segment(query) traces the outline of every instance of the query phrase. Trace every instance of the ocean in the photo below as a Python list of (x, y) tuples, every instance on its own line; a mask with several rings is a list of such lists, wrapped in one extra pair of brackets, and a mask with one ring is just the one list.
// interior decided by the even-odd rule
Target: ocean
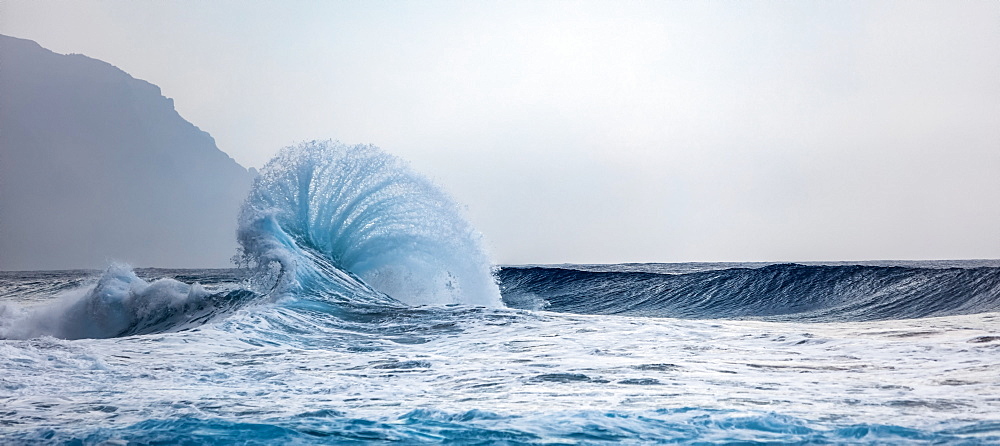
[(240, 214), (238, 268), (212, 270), (146, 269), (111, 263), (104, 271), (0, 272), (0, 443), (26, 444), (439, 444), (718, 444), (997, 444), (1000, 436), (1000, 260), (579, 265), (492, 265), (480, 237), (446, 194), (397, 159), (373, 147), (313, 141), (285, 149), (262, 170)]

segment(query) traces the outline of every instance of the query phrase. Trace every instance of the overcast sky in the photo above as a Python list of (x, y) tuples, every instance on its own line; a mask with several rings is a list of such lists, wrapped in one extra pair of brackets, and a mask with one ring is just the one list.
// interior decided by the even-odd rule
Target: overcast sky
[(6, 0), (0, 3), (0, 33), (34, 40), (59, 53), (81, 53), (108, 62), (161, 87), (184, 117), (214, 136), (220, 148), (246, 166), (260, 167), (281, 147), (302, 140), (334, 138), (347, 143), (372, 143), (407, 160), (465, 205), (499, 263), (1000, 258), (1000, 1), (539, 2), (75, 1)]

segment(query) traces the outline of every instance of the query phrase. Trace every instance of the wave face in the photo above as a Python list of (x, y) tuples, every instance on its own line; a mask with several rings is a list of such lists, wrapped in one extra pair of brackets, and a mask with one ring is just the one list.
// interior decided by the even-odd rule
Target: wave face
[(241, 212), (238, 236), (242, 249), (242, 263), (277, 272), (273, 288), (287, 294), (321, 296), (339, 301), (384, 304), (396, 301), (409, 305), (440, 304), (463, 304), (490, 307), (501, 306), (500, 294), (491, 272), (491, 264), (481, 245), (481, 237), (462, 217), (457, 206), (428, 180), (413, 172), (400, 160), (371, 145), (348, 146), (332, 141), (313, 141), (284, 149), (263, 168)]
[(723, 318), (754, 318), (775, 320), (828, 321), (858, 321), (930, 317), (1000, 311), (1000, 267), (957, 268), (930, 268), (887, 266), (779, 264), (756, 268), (735, 268), (679, 274), (611, 270), (601, 271), (546, 267), (505, 267), (498, 272), (504, 301), (510, 307), (587, 314), (607, 314), (708, 319)]

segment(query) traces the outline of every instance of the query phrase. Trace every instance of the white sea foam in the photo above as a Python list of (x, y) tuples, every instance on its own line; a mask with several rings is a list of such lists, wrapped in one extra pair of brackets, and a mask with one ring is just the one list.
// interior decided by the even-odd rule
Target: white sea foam
[[(4, 419), (57, 430), (64, 439), (91, 433), (93, 424), (121, 429), (109, 438), (127, 439), (153, 428), (134, 424), (150, 420), (243, 420), (256, 425), (277, 424), (352, 438), (362, 426), (367, 435), (417, 443), (453, 439), (441, 426), (459, 434), (466, 428), (528, 435), (532, 443), (561, 442), (589, 433), (608, 440), (633, 438), (657, 441), (689, 437), (697, 440), (898, 442), (906, 439), (898, 436), (878, 437), (887, 431), (917, 429), (916, 438), (971, 441), (995, 431), (998, 357), (995, 327), (1000, 315), (986, 314), (915, 320), (823, 324), (688, 320), (582, 315), (464, 308), (446, 311), (404, 313), (367, 328), (347, 329), (332, 318), (267, 305), (191, 331), (74, 342), (48, 338), (0, 343)], [(244, 440), (260, 440), (258, 431), (248, 431)], [(964, 438), (935, 433), (950, 430), (964, 433)], [(419, 432), (410, 438), (399, 433), (404, 427)]]
[(29, 306), (12, 303), (0, 303), (0, 339), (27, 339), (43, 336), (49, 336), (66, 339), (104, 338), (155, 331), (159, 329), (176, 329), (181, 320), (190, 319), (218, 309), (206, 304), (206, 298), (212, 295), (197, 283), (190, 285), (168, 278), (148, 282), (138, 277), (128, 265), (114, 264), (109, 267), (94, 284), (62, 292), (53, 300)]

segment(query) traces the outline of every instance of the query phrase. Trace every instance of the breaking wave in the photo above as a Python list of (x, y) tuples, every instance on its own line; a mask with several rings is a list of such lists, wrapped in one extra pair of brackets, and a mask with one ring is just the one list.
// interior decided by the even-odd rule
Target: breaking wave
[(491, 271), (491, 263), (481, 244), (481, 236), (462, 216), (457, 206), (431, 182), (412, 171), (400, 160), (371, 145), (349, 146), (329, 141), (313, 141), (284, 149), (263, 168), (241, 212), (238, 236), (241, 247), (240, 262), (252, 267), (277, 272), (272, 289), (288, 294), (327, 297), (350, 302), (387, 302), (386, 298), (409, 305), (461, 304), (494, 307), (501, 305), (499, 292)]
[(9, 303), (0, 303), (0, 339), (28, 339), (45, 335), (64, 339), (107, 338), (181, 330), (196, 327), (234, 310), (258, 297), (254, 292), (241, 289), (212, 292), (197, 283), (189, 284), (170, 278), (163, 278), (150, 282), (140, 278), (128, 265), (114, 264), (105, 270), (96, 283), (66, 290), (57, 294), (57, 299), (41, 305), (21, 306)]

